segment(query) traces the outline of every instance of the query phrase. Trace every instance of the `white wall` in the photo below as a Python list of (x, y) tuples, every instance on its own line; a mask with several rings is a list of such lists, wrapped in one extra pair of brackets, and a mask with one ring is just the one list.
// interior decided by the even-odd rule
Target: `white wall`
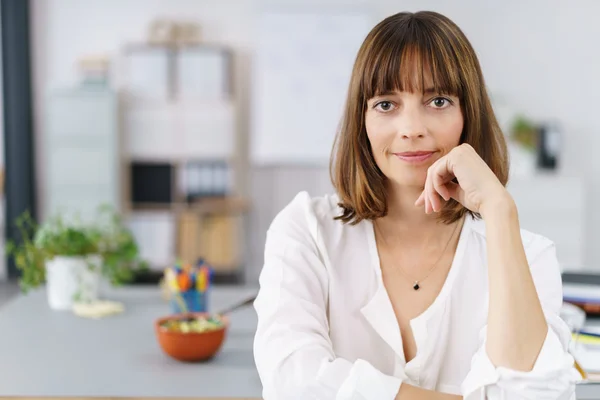
[[(495, 97), (536, 119), (556, 118), (563, 124), (566, 134), (562, 156), (566, 175), (586, 175), (590, 184), (588, 204), (600, 202), (600, 179), (595, 179), (600, 170), (600, 157), (594, 157), (593, 149), (600, 148), (600, 120), (596, 118), (595, 101), (600, 89), (600, 82), (595, 75), (600, 69), (600, 53), (596, 42), (600, 29), (595, 20), (600, 13), (600, 2), (593, 0), (562, 2), (558, 0), (542, 0), (490, 2), (475, 0), (460, 1), (410, 0), (401, 1), (387, 0), (376, 2), (329, 0), (304, 2), (306, 1), (271, 1), (279, 6), (286, 4), (328, 8), (366, 6), (373, 12), (374, 22), (390, 14), (403, 10), (431, 9), (446, 14), (460, 25), (472, 42), (480, 58), (488, 86)], [(198, 21), (202, 25), (204, 40), (229, 44), (236, 52), (235, 86), (239, 92), (241, 101), (240, 126), (242, 137), (248, 134), (248, 95), (250, 88), (250, 73), (247, 67), (252, 49), (254, 16), (264, 2), (255, 0), (32, 0), (38, 33), (35, 37), (36, 134), (43, 138), (43, 92), (46, 87), (73, 82), (76, 73), (75, 64), (79, 56), (102, 51), (116, 56), (123, 42), (143, 40), (149, 20), (162, 15)], [(587, 230), (590, 238), (600, 237), (600, 213), (591, 210)], [(586, 245), (586, 263), (590, 265), (600, 258), (600, 248), (591, 239)], [(39, 182), (40, 202), (43, 202), (43, 182)]]

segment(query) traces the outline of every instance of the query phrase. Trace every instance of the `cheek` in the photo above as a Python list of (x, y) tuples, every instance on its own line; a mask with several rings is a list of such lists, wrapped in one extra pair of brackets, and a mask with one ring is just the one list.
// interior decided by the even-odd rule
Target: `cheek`
[(389, 122), (382, 118), (377, 118), (377, 116), (366, 115), (365, 122), (365, 126), (368, 138), (375, 157), (379, 157), (389, 146), (394, 136), (394, 131), (393, 127)]
[(449, 116), (439, 121), (440, 123), (437, 130), (436, 140), (441, 148), (443, 148), (446, 152), (459, 145), (464, 125), (462, 114), (458, 113), (459, 114)]

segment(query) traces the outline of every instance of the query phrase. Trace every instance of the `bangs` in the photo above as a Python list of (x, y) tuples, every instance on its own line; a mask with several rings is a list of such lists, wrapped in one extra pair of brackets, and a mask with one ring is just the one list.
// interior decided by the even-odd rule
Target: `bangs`
[(367, 100), (376, 96), (391, 93), (397, 91), (405, 91), (413, 93), (423, 93), (431, 89), (436, 93), (456, 96), (462, 100), (464, 91), (461, 82), (459, 63), (451, 44), (437, 32), (433, 31), (424, 32), (425, 26), (409, 26), (404, 29), (396, 29), (384, 38), (376, 38), (367, 57), (366, 65), (371, 67), (364, 70), (363, 81), (364, 95)]

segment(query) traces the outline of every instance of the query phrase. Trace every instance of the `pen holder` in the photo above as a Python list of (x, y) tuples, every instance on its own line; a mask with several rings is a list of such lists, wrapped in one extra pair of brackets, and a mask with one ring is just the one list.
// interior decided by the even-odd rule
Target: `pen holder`
[(195, 290), (189, 290), (189, 291), (177, 293), (172, 293), (171, 298), (171, 307), (174, 314), (191, 312), (194, 313), (201, 313), (208, 312), (208, 290), (202, 292)]

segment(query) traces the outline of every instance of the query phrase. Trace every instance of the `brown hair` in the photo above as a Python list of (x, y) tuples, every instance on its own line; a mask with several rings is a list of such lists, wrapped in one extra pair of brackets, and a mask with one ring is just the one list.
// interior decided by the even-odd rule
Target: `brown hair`
[[(429, 68), (433, 81), (434, 90), (441, 94), (450, 94), (459, 97), (465, 125), (459, 142), (470, 144), (496, 175), (502, 184), (506, 185), (508, 178), (508, 160), (505, 140), (494, 114), (485, 86), (484, 80), (477, 57), (470, 43), (458, 26), (446, 17), (434, 12), (423, 11), (415, 13), (399, 13), (386, 18), (373, 28), (362, 44), (354, 64), (341, 125), (335, 141), (330, 164), (331, 179), (340, 199), (339, 205), (344, 212), (336, 218), (346, 223), (355, 224), (365, 219), (375, 219), (387, 215), (387, 205), (385, 185), (386, 178), (375, 163), (366, 131), (364, 119), (368, 100), (374, 96), (396, 90), (413, 92), (424, 90), (424, 69)], [(468, 210), (451, 198), (439, 213), (445, 223), (451, 223), (461, 218)]]

